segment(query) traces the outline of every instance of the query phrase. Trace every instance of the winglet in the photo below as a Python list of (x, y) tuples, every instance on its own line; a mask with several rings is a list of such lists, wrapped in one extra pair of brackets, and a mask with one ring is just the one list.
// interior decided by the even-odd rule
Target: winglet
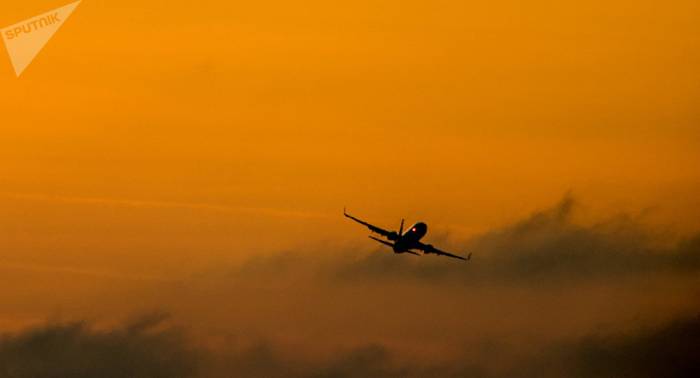
[(471, 259), (472, 255), (472, 253), (469, 253), (466, 259), (468, 261)]

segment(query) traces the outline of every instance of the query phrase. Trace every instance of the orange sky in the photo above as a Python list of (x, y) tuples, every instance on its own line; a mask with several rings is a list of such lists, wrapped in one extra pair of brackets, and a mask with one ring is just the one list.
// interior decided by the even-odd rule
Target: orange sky
[[(19, 79), (15, 77), (8, 58), (0, 54), (0, 126), (0, 269), (7, 277), (2, 293), (10, 299), (0, 310), (0, 329), (37, 321), (58, 313), (103, 317), (110, 312), (87, 310), (108, 286), (125, 292), (146, 282), (163, 282), (260, 255), (327, 243), (349, 243), (370, 250), (362, 230), (346, 223), (339, 214), (343, 206), (381, 226), (396, 227), (401, 217), (429, 222), (432, 231), (462, 241), (551, 205), (570, 191), (579, 200), (583, 222), (625, 212), (678, 237), (700, 230), (700, 106), (700, 4), (697, 0), (590, 2), (574, 5), (562, 2), (501, 0), (487, 3), (456, 1), (326, 1), (282, 2), (85, 0)], [(59, 0), (28, 0), (0, 4), (0, 25), (9, 25), (67, 3)], [(62, 291), (56, 302), (35, 303), (54, 289)]]
[[(3, 207), (24, 213), (10, 225), (54, 230), (58, 227), (87, 227), (85, 221), (51, 218), (75, 208), (95, 212), (91, 227), (137, 227), (167, 231), (181, 219), (217, 216), (207, 209), (190, 209), (191, 214), (168, 214), (168, 227), (158, 219), (176, 208), (146, 206), (152, 218), (125, 219), (123, 202), (134, 201), (201, 204), (236, 208), (241, 207), (335, 218), (342, 204), (380, 221), (396, 223), (399, 217), (420, 218), (470, 234), (518, 217), (550, 203), (570, 190), (598, 212), (653, 210), (666, 221), (690, 231), (699, 225), (692, 215), (700, 211), (698, 155), (699, 13), (696, 1), (592, 3), (576, 6), (538, 2), (526, 6), (511, 0), (489, 5), (458, 2), (263, 2), (256, 5), (214, 1), (199, 2), (197, 6), (161, 1), (85, 1), (19, 80), (13, 76), (8, 59), (0, 60), (3, 120), (0, 172)], [(243, 226), (254, 240), (262, 230), (296, 238), (300, 229), (286, 224), (310, 219), (253, 211), (252, 216), (230, 215), (209, 222), (221, 235)], [(28, 1), (3, 7), (0, 24), (10, 24), (64, 3), (57, 1)], [(89, 202), (29, 199), (35, 195), (116, 201), (108, 212)], [(317, 232), (303, 234), (303, 240), (327, 233), (339, 238), (338, 223), (325, 218)]]

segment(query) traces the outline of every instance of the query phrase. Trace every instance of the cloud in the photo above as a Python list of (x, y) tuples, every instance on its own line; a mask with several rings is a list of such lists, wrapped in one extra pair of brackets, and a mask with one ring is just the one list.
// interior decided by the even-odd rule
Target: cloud
[(98, 330), (84, 322), (76, 322), (45, 325), (0, 338), (0, 377), (6, 378), (41, 377), (171, 377), (229, 377), (234, 376), (257, 377), (395, 377), (408, 376), (402, 368), (391, 368), (389, 353), (383, 346), (371, 345), (346, 352), (335, 358), (311, 360), (296, 360), (286, 357), (270, 344), (260, 343), (242, 348), (229, 347), (222, 350), (214, 350), (193, 345), (181, 329), (168, 324), (168, 315), (161, 313), (152, 313), (137, 318), (111, 330)]
[(197, 355), (187, 343), (183, 333), (175, 327), (163, 327), (166, 315), (156, 313), (143, 316), (126, 323), (120, 328), (104, 331), (95, 330), (84, 322), (75, 322), (62, 324), (51, 324), (36, 328), (17, 334), (3, 336), (0, 340), (0, 376), (9, 378), (20, 377), (116, 377), (194, 377), (197, 371)]
[(697, 363), (700, 358), (700, 314), (694, 317), (679, 319), (656, 329), (643, 330), (633, 334), (589, 336), (570, 344), (551, 346), (543, 356), (542, 365), (546, 360), (556, 361), (567, 370), (572, 377), (695, 377), (700, 376), (700, 367)]

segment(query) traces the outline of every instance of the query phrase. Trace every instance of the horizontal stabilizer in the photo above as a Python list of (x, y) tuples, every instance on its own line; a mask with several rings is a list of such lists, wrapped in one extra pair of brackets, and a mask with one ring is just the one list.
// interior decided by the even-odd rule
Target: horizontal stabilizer
[(374, 240), (391, 247), (393, 248), (394, 246), (394, 244), (380, 239), (372, 236), (368, 236), (369, 238)]

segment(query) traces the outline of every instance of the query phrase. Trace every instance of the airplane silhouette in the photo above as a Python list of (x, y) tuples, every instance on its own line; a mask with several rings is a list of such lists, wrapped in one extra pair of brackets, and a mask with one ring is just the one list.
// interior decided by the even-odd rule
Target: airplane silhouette
[(344, 216), (369, 228), (370, 231), (384, 237), (390, 241), (383, 240), (370, 235), (369, 238), (391, 247), (395, 253), (408, 253), (421, 256), (413, 250), (417, 250), (421, 251), (425, 254), (433, 254), (451, 257), (463, 260), (471, 260), (471, 252), (466, 258), (439, 250), (430, 244), (421, 243), (420, 240), (427, 232), (427, 225), (422, 222), (418, 222), (413, 225), (404, 232), (403, 230), (404, 224), (404, 220), (402, 219), (399, 231), (388, 231), (359, 219), (347, 213), (344, 207), (343, 211)]

